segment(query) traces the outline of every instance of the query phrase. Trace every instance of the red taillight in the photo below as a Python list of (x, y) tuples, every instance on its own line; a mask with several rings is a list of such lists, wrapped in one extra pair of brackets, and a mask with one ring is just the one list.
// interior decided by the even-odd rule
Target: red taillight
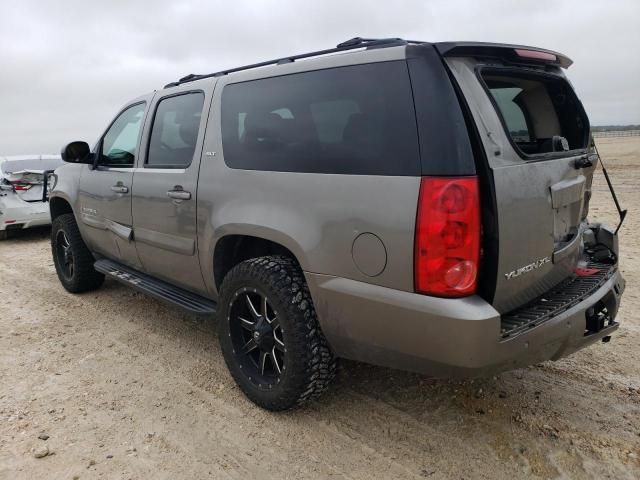
[(416, 223), (414, 260), (415, 282), (415, 289), (419, 293), (445, 297), (458, 297), (472, 295), (476, 291), (480, 249), (481, 223), (479, 190), (477, 177), (423, 177), (421, 181)]
[(515, 49), (515, 52), (519, 57), (524, 58), (547, 61), (556, 62), (558, 57), (554, 54), (546, 52), (536, 50), (522, 49)]
[(16, 191), (24, 191), (28, 190), (33, 186), (30, 184), (26, 184), (14, 183), (13, 185)]

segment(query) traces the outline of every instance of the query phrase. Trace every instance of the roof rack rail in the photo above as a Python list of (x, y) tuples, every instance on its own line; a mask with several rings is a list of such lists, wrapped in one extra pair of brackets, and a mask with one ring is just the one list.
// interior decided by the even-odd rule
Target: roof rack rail
[(401, 38), (392, 38), (372, 39), (355, 37), (339, 44), (334, 48), (305, 53), (262, 62), (234, 68), (208, 74), (189, 74), (175, 82), (168, 83), (164, 88), (169, 88), (193, 81), (208, 78), (222, 76), (230, 73), (257, 68), (270, 65), (277, 65), (291, 63), (297, 60), (360, 48), (380, 48), (412, 44), (425, 43), (420, 41), (405, 40)]

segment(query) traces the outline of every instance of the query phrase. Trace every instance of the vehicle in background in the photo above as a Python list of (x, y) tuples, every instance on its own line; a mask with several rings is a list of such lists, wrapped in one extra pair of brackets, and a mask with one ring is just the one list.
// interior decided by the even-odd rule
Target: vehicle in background
[(48, 205), (42, 202), (45, 171), (52, 170), (64, 164), (59, 155), (26, 155), (22, 156), (14, 156), (0, 157), (0, 240), (5, 240), (10, 231), (50, 224), (51, 220)]

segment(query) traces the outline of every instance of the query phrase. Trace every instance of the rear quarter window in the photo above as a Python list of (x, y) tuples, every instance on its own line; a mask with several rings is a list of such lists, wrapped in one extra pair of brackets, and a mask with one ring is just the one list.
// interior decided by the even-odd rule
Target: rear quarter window
[(230, 168), (295, 172), (384, 175), (420, 175), (420, 160), (414, 106), (406, 61), (393, 61), (306, 72), (226, 85), (222, 94), (222, 134), (224, 160)]

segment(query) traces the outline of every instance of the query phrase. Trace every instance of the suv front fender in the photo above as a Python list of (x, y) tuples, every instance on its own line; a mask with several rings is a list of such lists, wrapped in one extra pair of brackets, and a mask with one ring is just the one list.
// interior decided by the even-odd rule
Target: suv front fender
[(62, 213), (70, 213), (67, 208), (63, 209), (55, 206), (59, 201), (63, 201), (67, 203), (72, 213), (77, 212), (78, 193), (79, 181), (82, 170), (86, 166), (77, 164), (65, 164), (55, 170), (56, 180), (48, 195), (52, 220), (58, 215)]

